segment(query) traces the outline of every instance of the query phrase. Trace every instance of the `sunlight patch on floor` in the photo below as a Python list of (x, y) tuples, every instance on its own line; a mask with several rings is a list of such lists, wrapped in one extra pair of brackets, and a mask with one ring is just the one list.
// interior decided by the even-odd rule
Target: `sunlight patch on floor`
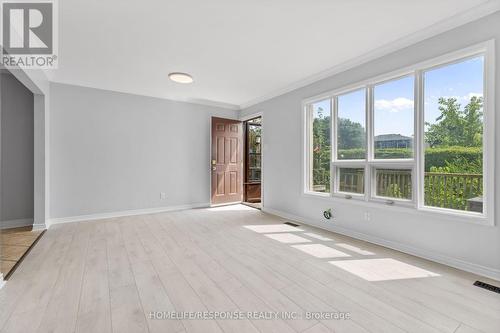
[(273, 225), (249, 225), (243, 226), (246, 228), (250, 230), (254, 231), (258, 233), (265, 233), (286, 232), (298, 232), (303, 231), (302, 229), (282, 224), (275, 224)]
[(350, 255), (332, 248), (321, 244), (308, 244), (304, 245), (293, 245), (292, 247), (318, 258), (333, 258), (346, 257), (350, 257)]
[(362, 255), (375, 255), (375, 253), (361, 249), (355, 246), (349, 244), (341, 243), (340, 243), (335, 244), (335, 245), (351, 251)]
[(323, 241), (332, 241), (333, 239), (326, 237), (323, 236), (318, 234), (312, 233), (305, 233), (303, 234), (309, 237), (317, 239)]
[(286, 244), (299, 243), (307, 243), (311, 242), (311, 241), (305, 238), (289, 233), (280, 233), (276, 234), (267, 234), (263, 235), (265, 236), (272, 239)]
[(440, 276), (440, 275), (420, 268), (412, 265), (407, 264), (391, 258), (383, 258), (381, 259), (363, 259), (355, 260), (333, 261), (328, 262), (333, 265), (360, 277), (368, 281), (383, 281), (403, 279), (422, 278)]

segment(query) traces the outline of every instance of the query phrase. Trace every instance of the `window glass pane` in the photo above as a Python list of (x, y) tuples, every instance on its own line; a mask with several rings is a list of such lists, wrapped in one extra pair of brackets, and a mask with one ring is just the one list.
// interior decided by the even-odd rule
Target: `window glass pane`
[(260, 118), (261, 117), (254, 119), (247, 122), (247, 174), (246, 172), (247, 177), (246, 182), (248, 183), (257, 182), (261, 182), (261, 138), (262, 134)]
[(338, 108), (337, 131), (338, 142), (337, 150), (338, 160), (357, 159), (366, 159), (366, 145), (365, 114), (366, 104), (365, 89), (355, 91), (338, 97)]
[(362, 194), (364, 193), (364, 168), (339, 168), (339, 192), (346, 192)]
[(413, 154), (414, 120), (414, 77), (411, 76), (377, 85), (374, 88), (374, 153), (375, 159), (389, 159), (412, 158)]
[(481, 56), (454, 64), (428, 71), (424, 73), (425, 92), (425, 166), (424, 189), (425, 205), (460, 210), (483, 212), (483, 99), (484, 57)]
[(331, 105), (330, 100), (324, 100), (319, 102), (312, 104), (312, 145), (311, 149), (312, 165), (312, 181), (310, 190), (317, 192), (330, 192), (330, 174), (331, 152)]
[(411, 170), (399, 169), (376, 169), (376, 195), (378, 196), (394, 198), (401, 199), (405, 199), (412, 200), (412, 174)]

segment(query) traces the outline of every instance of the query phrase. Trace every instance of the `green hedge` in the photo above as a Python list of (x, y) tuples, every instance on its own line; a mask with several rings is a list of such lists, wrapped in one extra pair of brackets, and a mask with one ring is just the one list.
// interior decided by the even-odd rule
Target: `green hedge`
[(483, 152), (481, 147), (444, 147), (440, 148), (427, 148), (425, 151), (425, 171), (430, 171), (430, 166), (437, 167), (445, 167), (447, 160), (450, 164), (455, 160), (464, 160), (470, 163), (473, 163), (477, 161), (482, 162)]
[[(376, 157), (381, 159), (384, 158), (412, 158), (412, 150), (407, 148), (387, 148), (385, 149), (376, 149)], [(342, 159), (364, 159), (366, 153), (365, 149), (339, 149), (338, 152)]]
[[(450, 163), (456, 160), (464, 160), (471, 163), (478, 161), (482, 161), (482, 156), (483, 152), (481, 147), (443, 147), (439, 148), (427, 148), (425, 151), (425, 171), (430, 171), (430, 166), (439, 167), (446, 167), (446, 160)], [(376, 156), (381, 159), (394, 158), (412, 158), (412, 150), (405, 148), (388, 148), (386, 149), (376, 149)], [(361, 159), (365, 158), (365, 149), (341, 149), (337, 152), (341, 153), (343, 159)]]
[(377, 159), (398, 158), (411, 158), (413, 157), (413, 153), (412, 149), (406, 148), (386, 148), (384, 149), (376, 149), (375, 152), (375, 156)]
[(366, 152), (365, 149), (339, 149), (338, 151), (338, 155), (343, 157), (341, 158), (343, 159), (364, 159), (365, 157)]

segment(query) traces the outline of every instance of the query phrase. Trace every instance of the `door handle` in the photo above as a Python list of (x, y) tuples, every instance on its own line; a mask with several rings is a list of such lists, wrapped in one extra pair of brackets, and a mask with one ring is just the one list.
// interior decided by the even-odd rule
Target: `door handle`
[(216, 166), (212, 166), (212, 171), (216, 171), (217, 167), (216, 169)]

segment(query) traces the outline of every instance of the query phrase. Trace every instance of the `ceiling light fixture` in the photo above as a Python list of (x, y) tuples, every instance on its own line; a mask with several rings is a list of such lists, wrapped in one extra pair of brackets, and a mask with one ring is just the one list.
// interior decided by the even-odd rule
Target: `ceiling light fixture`
[(177, 72), (173, 72), (168, 74), (169, 78), (173, 81), (179, 83), (187, 84), (193, 82), (193, 80), (192, 76), (186, 73)]

